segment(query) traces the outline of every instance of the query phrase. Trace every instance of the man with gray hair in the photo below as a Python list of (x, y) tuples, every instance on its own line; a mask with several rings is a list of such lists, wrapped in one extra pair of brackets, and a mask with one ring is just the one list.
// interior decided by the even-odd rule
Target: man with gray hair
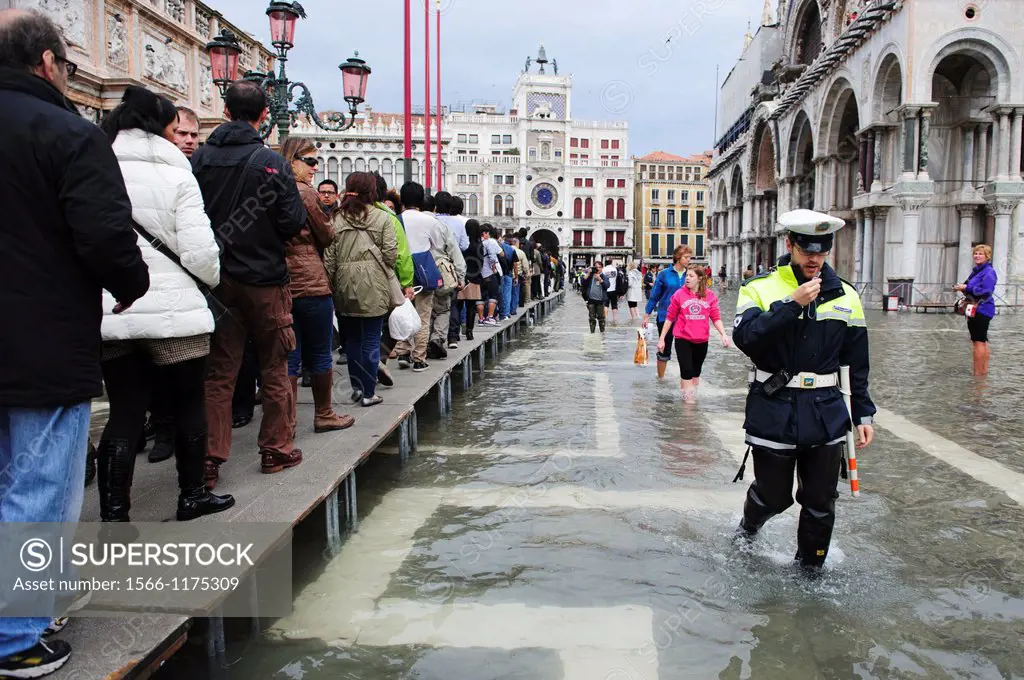
[[(103, 393), (100, 363), (103, 288), (115, 297), (114, 314), (127, 309), (149, 289), (149, 274), (131, 224), (132, 208), (117, 161), (104, 133), (82, 117), (64, 95), (76, 71), (57, 27), (38, 11), (2, 10), (0, 14), (0, 155), (0, 203), (6, 213), (0, 223), (0, 307), (11, 321), (0, 329), (0, 507), (0, 523), (76, 523), (83, 502), (91, 400)], [(72, 650), (65, 641), (44, 639), (51, 617), (0, 618), (0, 677), (40, 677), (58, 670), (67, 660)], [(33, 594), (31, 605), (41, 613), (56, 610), (53, 590)], [(34, 577), (31, 573), (17, 574), (16, 563), (5, 565), (4, 576)], [(19, 548), (7, 545), (2, 552), (8, 555)]]

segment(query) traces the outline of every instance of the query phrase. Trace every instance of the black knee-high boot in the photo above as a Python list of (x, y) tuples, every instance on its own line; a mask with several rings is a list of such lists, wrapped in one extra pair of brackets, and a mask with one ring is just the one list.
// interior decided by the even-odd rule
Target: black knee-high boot
[(102, 522), (129, 522), (130, 500), (136, 453), (135, 442), (125, 439), (115, 439), (111, 440), (101, 440), (97, 452), (97, 467), (100, 499), (101, 517)]
[(176, 464), (178, 473), (179, 495), (177, 514), (177, 521), (189, 521), (205, 515), (217, 513), (231, 508), (236, 502), (231, 495), (215, 495), (206, 488), (204, 480), (204, 465), (207, 449), (207, 432), (189, 437), (178, 436), (175, 443)]

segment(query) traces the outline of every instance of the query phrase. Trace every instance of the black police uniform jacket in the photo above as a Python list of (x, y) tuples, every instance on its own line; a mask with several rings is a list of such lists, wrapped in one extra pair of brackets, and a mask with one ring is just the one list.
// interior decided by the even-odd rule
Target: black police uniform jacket
[[(863, 307), (855, 289), (840, 278), (827, 263), (822, 267), (820, 296), (805, 309), (790, 297), (804, 279), (785, 256), (777, 269), (748, 280), (740, 289), (733, 335), (735, 345), (750, 358), (757, 369), (773, 374), (785, 368), (794, 376), (802, 371), (822, 375), (838, 373), (841, 365), (850, 366), (853, 423), (870, 425), (876, 409), (868, 393), (869, 364), (868, 337)], [(851, 427), (850, 416), (839, 387), (812, 389), (783, 388), (770, 397), (764, 392), (762, 383), (755, 380), (751, 384), (747, 399), (744, 427), (748, 444), (781, 450), (833, 444), (842, 441)]]

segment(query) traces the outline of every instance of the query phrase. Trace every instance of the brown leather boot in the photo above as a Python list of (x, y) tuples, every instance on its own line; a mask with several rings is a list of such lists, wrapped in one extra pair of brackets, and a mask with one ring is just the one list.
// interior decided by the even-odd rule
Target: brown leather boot
[(288, 468), (295, 467), (301, 463), (303, 454), (300, 449), (295, 449), (291, 452), (286, 454), (277, 452), (267, 451), (261, 451), (261, 472), (267, 474), (276, 473)]
[(312, 375), (312, 388), (315, 406), (314, 433), (320, 433), (345, 429), (352, 426), (355, 422), (352, 416), (335, 414), (332, 408), (332, 390), (333, 372)]
[(297, 434), (297, 408), (298, 398), (299, 376), (289, 376), (289, 380), (292, 392), (293, 398), (291, 413), (291, 438), (293, 442)]
[(206, 457), (204, 464), (203, 482), (206, 488), (211, 491), (216, 488), (219, 480), (219, 468), (222, 461), (211, 457)]

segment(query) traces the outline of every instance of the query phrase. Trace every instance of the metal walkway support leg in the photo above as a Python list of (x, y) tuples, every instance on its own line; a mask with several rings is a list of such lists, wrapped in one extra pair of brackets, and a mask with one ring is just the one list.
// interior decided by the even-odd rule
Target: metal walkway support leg
[(259, 613), (259, 594), (256, 573), (254, 572), (248, 579), (249, 586), (250, 626), (250, 641), (254, 641), (260, 638), (262, 632), (261, 627), (261, 621)]
[(471, 355), (466, 355), (461, 363), (462, 367), (463, 387), (464, 391), (469, 389), (472, 384), (472, 373), (473, 369), (472, 364), (472, 359)]
[[(334, 489), (327, 498), (325, 507), (327, 548), (331, 557), (337, 556), (341, 551), (340, 508), (339, 498), (341, 487), (339, 486)], [(344, 485), (346, 481), (341, 482)]]
[(452, 406), (451, 389), (451, 373), (445, 373), (437, 385), (439, 412), (442, 417), (448, 415), (451, 411)]
[(404, 418), (400, 425), (398, 437), (399, 441), (399, 448), (400, 460), (403, 465), (408, 461), (410, 451), (409, 418)]
[(418, 415), (414, 408), (409, 416), (410, 426), (409, 424), (410, 444), (410, 450), (414, 452), (418, 450)]
[(485, 345), (481, 345), (477, 350), (479, 362), (479, 370), (482, 375), (485, 371), (486, 353)]
[(206, 645), (208, 660), (208, 666), (210, 670), (210, 676), (214, 678), (224, 677), (224, 672), (227, 667), (226, 652), (226, 643), (223, 622), (222, 612), (219, 607), (207, 620), (208, 624), (206, 635)]
[(346, 494), (348, 502), (346, 510), (347, 518), (347, 525), (350, 530), (355, 530), (358, 526), (358, 515), (356, 485), (356, 473), (354, 468), (350, 474), (343, 483), (347, 486), (348, 493)]

